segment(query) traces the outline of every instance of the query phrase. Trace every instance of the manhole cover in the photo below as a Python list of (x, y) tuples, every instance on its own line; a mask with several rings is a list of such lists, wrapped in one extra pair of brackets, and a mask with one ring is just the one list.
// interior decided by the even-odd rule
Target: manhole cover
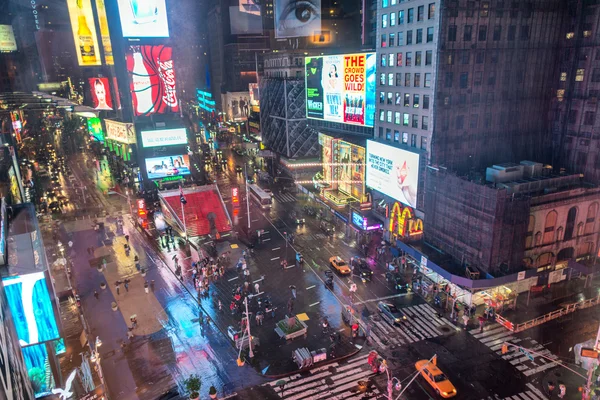
[(444, 325), (437, 328), (444, 333), (448, 333), (452, 332), (452, 328), (448, 327), (450, 326)]

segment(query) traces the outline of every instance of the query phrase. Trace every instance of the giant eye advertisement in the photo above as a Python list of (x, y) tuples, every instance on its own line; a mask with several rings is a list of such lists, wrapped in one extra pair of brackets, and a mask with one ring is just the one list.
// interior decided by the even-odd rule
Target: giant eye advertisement
[(274, 2), (275, 10), (275, 37), (278, 38), (304, 37), (311, 36), (317, 31), (321, 31), (321, 0), (307, 0), (303, 1), (289, 0), (277, 0)]
[(366, 164), (366, 185), (411, 207), (416, 208), (417, 199), (419, 164), (419, 155), (415, 153), (376, 142), (367, 139)]
[(141, 46), (131, 46), (126, 55), (126, 61), (130, 79), (130, 88), (132, 95), (133, 108), (136, 116), (148, 116), (156, 113), (161, 114), (168, 112), (179, 112), (179, 106), (176, 88), (176, 77), (172, 57), (172, 48), (161, 45), (153, 46), (143, 45)]
[(376, 58), (375, 53), (356, 54), (310, 57), (305, 57), (306, 69), (306, 102), (307, 118), (371, 127), (374, 125), (375, 105), (375, 78)]
[(76, 50), (77, 58), (79, 66), (97, 66), (102, 64), (100, 56), (98, 40), (94, 20), (92, 8), (90, 0), (67, 0), (67, 4)]
[(123, 37), (128, 38), (162, 38), (169, 37), (169, 31), (167, 17), (167, 12), (165, 0), (118, 0), (118, 5), (122, 29)]
[(103, 77), (98, 78), (89, 78), (89, 82), (92, 101), (93, 108), (96, 110), (113, 110), (113, 105), (110, 88), (109, 78)]
[(167, 177), (176, 176), (190, 175), (190, 164), (188, 155), (175, 155), (173, 156), (158, 157), (152, 158), (147, 158), (145, 161), (146, 168), (149, 179), (159, 179)]
[(6, 277), (2, 280), (5, 290), (7, 301), (10, 308), (21, 347), (57, 339), (60, 337), (50, 296), (46, 283), (44, 272), (39, 272), (27, 275)]

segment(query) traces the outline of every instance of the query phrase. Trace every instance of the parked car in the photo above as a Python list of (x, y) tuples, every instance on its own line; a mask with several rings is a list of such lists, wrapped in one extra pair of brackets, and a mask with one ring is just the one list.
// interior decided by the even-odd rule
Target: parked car
[(380, 301), (378, 303), (378, 307), (381, 317), (385, 320), (392, 325), (397, 325), (407, 320), (406, 315), (399, 310), (396, 306), (391, 303)]

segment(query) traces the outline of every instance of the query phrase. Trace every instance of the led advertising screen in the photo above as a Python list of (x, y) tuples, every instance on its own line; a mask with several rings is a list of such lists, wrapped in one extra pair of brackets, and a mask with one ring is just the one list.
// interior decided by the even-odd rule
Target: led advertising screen
[(168, 112), (179, 112), (179, 105), (176, 90), (176, 79), (172, 57), (172, 48), (161, 45), (155, 46), (131, 46), (126, 55), (126, 59), (130, 80), (130, 88), (132, 95), (133, 108), (136, 116), (148, 116), (156, 113), (161, 114)]
[(17, 51), (17, 46), (12, 26), (10, 25), (0, 25), (0, 52), (10, 52)]
[(340, 140), (333, 140), (333, 146), (334, 162), (338, 167), (333, 168), (334, 174), (334, 181), (339, 181), (337, 189), (361, 201), (363, 200), (364, 192), (365, 156), (365, 148), (355, 145), (351, 143)]
[(312, 36), (317, 31), (321, 31), (321, 0), (308, 0), (300, 2), (293, 0), (274, 0), (275, 12), (275, 38), (282, 38), (301, 37)]
[(334, 122), (373, 127), (375, 111), (375, 79), (376, 57), (375, 53), (356, 54), (310, 57), (305, 57), (306, 69), (306, 114), (307, 118), (323, 120)]
[(190, 164), (188, 155), (175, 155), (173, 156), (169, 156), (150, 158), (145, 159), (145, 163), (148, 176), (149, 179), (159, 179), (167, 177), (176, 176), (190, 175)]
[(32, 274), (7, 277), (2, 279), (8, 303), (12, 313), (17, 334), (21, 346), (26, 346), (52, 340), (56, 340), (60, 337), (50, 296), (46, 283), (44, 272), (38, 272)]
[(112, 44), (110, 38), (109, 28), (108, 27), (106, 10), (104, 0), (96, 0), (96, 7), (98, 15), (99, 21), (100, 34), (102, 45), (104, 51), (105, 65), (114, 65), (114, 59), (112, 49)]
[(259, 16), (261, 15), (261, 11), (260, 6), (261, 1), (259, 0), (239, 0), (239, 11), (245, 13), (251, 14)]
[(117, 142), (128, 144), (132, 144), (136, 142), (135, 131), (134, 125), (131, 123), (126, 123), (105, 119), (106, 129), (106, 133), (105, 138), (113, 140)]
[(110, 88), (109, 78), (103, 77), (94, 77), (89, 79), (90, 90), (92, 102), (92, 107), (96, 110), (113, 110), (114, 105), (112, 100)]
[[(260, 12), (256, 13), (242, 10), (243, 5), (241, 4), (238, 6), (229, 6), (230, 28), (232, 35), (249, 34), (262, 34), (263, 31), (262, 26), (262, 19)], [(247, 0), (246, 3), (251, 3), (253, 0)]]
[(97, 66), (102, 64), (99, 51), (99, 47), (92, 9), (91, 0), (67, 0), (67, 5), (69, 12), (72, 30), (76, 49), (77, 59), (80, 66)]
[(165, 0), (118, 0), (118, 5), (122, 29), (123, 37), (128, 38), (164, 38), (169, 37), (169, 31), (167, 17), (167, 12)]
[(52, 372), (50, 368), (49, 356), (45, 344), (38, 344), (22, 348), (22, 351), (28, 375), (35, 395), (41, 397), (42, 394), (51, 393), (56, 388), (54, 379), (52, 379)]
[(147, 131), (142, 131), (141, 133), (142, 141), (143, 148), (162, 146), (178, 145), (187, 144), (187, 133), (185, 128), (178, 128), (176, 129), (170, 129)]
[(98, 117), (93, 117), (87, 119), (88, 127), (88, 131), (90, 140), (96, 142), (104, 142), (104, 133), (102, 127), (101, 121)]
[(411, 207), (416, 208), (418, 186), (419, 158), (418, 154), (373, 141), (368, 140), (366, 154), (366, 185)]

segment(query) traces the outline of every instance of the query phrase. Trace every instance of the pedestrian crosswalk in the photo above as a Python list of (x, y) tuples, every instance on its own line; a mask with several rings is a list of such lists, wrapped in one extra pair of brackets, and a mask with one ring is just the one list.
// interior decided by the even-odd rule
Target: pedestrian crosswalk
[(392, 326), (380, 318), (371, 316), (371, 325), (370, 338), (379, 346), (383, 348), (400, 346), (444, 335), (458, 329), (454, 324), (444, 317), (439, 315), (437, 311), (427, 303), (401, 308), (401, 311), (406, 315), (407, 319), (398, 325)]
[(290, 400), (317, 400), (321, 399), (334, 400), (382, 399), (386, 396), (378, 389), (371, 384), (364, 393), (357, 391), (359, 381), (365, 381), (375, 375), (367, 363), (368, 353), (344, 362), (336, 362), (285, 378), (270, 382), (263, 385), (271, 387), (281, 399)]
[(289, 193), (275, 193), (274, 196), (277, 201), (281, 203), (285, 203), (294, 202), (296, 201), (296, 197), (293, 195)]
[(499, 399), (506, 400), (549, 400), (539, 389), (535, 387), (535, 385), (531, 383), (527, 383), (527, 390), (523, 392), (510, 396), (502, 398), (496, 395), (493, 397), (489, 397), (484, 400), (501, 400)]
[[(518, 370), (526, 376), (530, 376), (541, 372), (556, 366), (558, 357), (545, 348), (535, 340), (530, 338), (521, 338), (514, 336), (513, 332), (509, 331), (500, 324), (494, 324), (482, 332), (478, 329), (474, 329), (469, 331), (473, 336), (504, 359), (508, 361)], [(506, 342), (531, 350), (533, 353), (523, 352), (518, 348), (510, 345), (506, 354), (502, 355), (502, 345)]]

